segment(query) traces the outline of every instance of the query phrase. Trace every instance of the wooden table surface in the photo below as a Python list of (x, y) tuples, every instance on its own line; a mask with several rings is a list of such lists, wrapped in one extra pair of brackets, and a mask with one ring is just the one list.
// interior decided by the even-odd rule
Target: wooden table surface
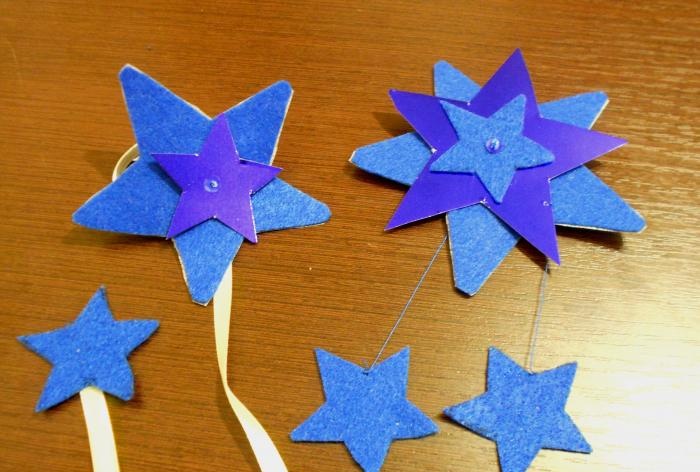
[[(563, 265), (551, 271), (534, 366), (538, 371), (576, 360), (580, 364), (567, 409), (594, 448), (591, 456), (543, 450), (532, 464), (532, 471), (686, 471), (699, 464), (700, 327), (698, 286), (698, 142), (700, 122), (699, 13), (693, 2), (407, 2), (195, 2), (161, 1), (90, 2), (0, 1), (0, 349), (1, 369), (0, 466), (1, 470), (58, 471), (91, 470), (89, 451), (79, 399), (73, 399), (44, 414), (32, 412), (50, 366), (21, 346), (15, 336), (57, 328), (74, 318), (100, 283), (106, 285), (117, 318), (155, 317), (162, 322), (159, 332), (131, 357), (137, 392), (133, 402), (109, 401), (123, 471), (256, 471), (255, 460), (221, 390), (216, 366), (211, 309), (190, 302), (173, 247), (162, 240), (101, 233), (73, 225), (70, 214), (107, 183), (115, 161), (134, 140), (116, 74), (126, 62), (140, 68), (212, 116), (281, 78), (289, 80), (296, 90), (274, 162), (284, 168), (284, 179), (330, 205), (334, 215), (326, 225), (265, 234), (256, 246), (245, 244), (235, 261), (233, 317), (229, 365), (232, 388), (267, 428), (292, 471), (359, 471), (341, 444), (292, 444), (287, 434), (324, 401), (312, 349), (319, 346), (356, 363), (371, 361), (446, 229), (440, 218), (388, 233), (381, 231), (403, 194), (402, 188), (361, 172), (347, 162), (354, 148), (409, 130), (386, 96), (389, 87), (430, 93), (432, 64), (444, 58), (482, 84), (517, 46), (524, 49), (540, 102), (596, 89), (607, 91), (611, 101), (595, 128), (628, 139), (630, 144), (598, 160), (590, 167), (646, 217), (649, 225), (642, 234), (620, 235), (573, 230), (559, 231)], [(526, 244), (518, 245), (473, 299), (453, 289), (448, 251), (442, 252), (389, 346), (388, 354), (411, 345), (409, 398), (439, 424), (440, 433), (427, 439), (394, 442), (383, 471), (498, 471), (495, 445), (441, 417), (442, 408), (484, 392), (487, 348), (496, 345), (521, 363), (527, 358), (543, 258)]]

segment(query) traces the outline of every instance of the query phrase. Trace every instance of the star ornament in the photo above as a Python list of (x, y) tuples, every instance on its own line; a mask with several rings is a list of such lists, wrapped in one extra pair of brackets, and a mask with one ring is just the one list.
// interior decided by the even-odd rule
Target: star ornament
[(326, 401), (316, 412), (291, 433), (291, 440), (299, 442), (343, 442), (353, 458), (365, 472), (376, 472), (380, 470), (393, 440), (420, 438), (437, 432), (437, 426), (406, 398), (409, 355), (409, 349), (405, 348), (369, 371), (320, 349), (315, 350)]
[(443, 60), (434, 67), (435, 96), (393, 90), (389, 93), (397, 109), (414, 128), (413, 132), (357, 149), (350, 161), (365, 170), (411, 186), (386, 227), (390, 229), (446, 213), (456, 288), (474, 295), (521, 237), (555, 262), (560, 262), (555, 225), (570, 226), (610, 231), (639, 232), (646, 226), (642, 217), (583, 165), (588, 162), (623, 145), (623, 140), (590, 129), (608, 101), (602, 92), (586, 93), (543, 104), (537, 103), (528, 71), (520, 51), (516, 50), (484, 86), (480, 87), (465, 75)]
[(199, 155), (179, 154), (153, 154), (154, 159), (182, 190), (167, 236), (171, 238), (209, 219), (217, 219), (252, 242), (257, 242), (250, 195), (274, 179), (281, 169), (252, 161), (240, 160), (225, 117), (219, 117), (215, 121)]
[(93, 296), (75, 321), (62, 328), (43, 333), (18, 337), (19, 341), (29, 349), (44, 358), (52, 364), (52, 369), (36, 407), (37, 412), (43, 411), (63, 402), (87, 387), (93, 386), (125, 401), (131, 400), (134, 393), (134, 377), (127, 359), (130, 353), (150, 337), (158, 327), (159, 323), (154, 320), (137, 320), (119, 321), (115, 320), (108, 305), (105, 288), (100, 288)]
[(92, 229), (138, 235), (171, 238), (177, 251), (191, 298), (197, 303), (206, 305), (211, 299), (245, 238), (256, 243), (258, 233), (320, 224), (328, 220), (330, 212), (327, 206), (276, 177), (279, 169), (271, 166), (292, 94), (290, 83), (283, 81), (277, 82), (212, 119), (136, 68), (126, 65), (120, 73), (120, 80), (139, 151), (139, 159), (116, 180), (89, 199), (72, 217), (75, 223)]
[(592, 449), (564, 409), (576, 370), (576, 363), (571, 363), (540, 373), (527, 372), (496, 348), (490, 348), (488, 360), (487, 392), (473, 399), (447, 408), (444, 412), (448, 417), (470, 430), (497, 443), (500, 467), (503, 472), (525, 472), (541, 448), (574, 452), (590, 453)]

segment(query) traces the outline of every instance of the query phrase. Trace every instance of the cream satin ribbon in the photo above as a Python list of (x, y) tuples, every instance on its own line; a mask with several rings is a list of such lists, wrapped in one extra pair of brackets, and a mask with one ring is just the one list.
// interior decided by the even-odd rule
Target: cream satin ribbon
[(232, 294), (232, 267), (229, 266), (213, 298), (214, 323), (216, 348), (219, 371), (226, 395), (233, 411), (245, 432), (262, 472), (286, 472), (287, 469), (281, 457), (272, 440), (263, 427), (254, 416), (234, 394), (228, 385), (227, 376), (228, 341), (229, 337)]
[(93, 467), (94, 472), (118, 472), (120, 470), (114, 436), (106, 400), (103, 391), (96, 387), (89, 386), (80, 391), (80, 397), (86, 423)]
[[(114, 435), (106, 399), (103, 391), (96, 387), (90, 385), (79, 392), (86, 424), (93, 468), (94, 472), (119, 472), (120, 469)], [(118, 161), (113, 171), (112, 180), (116, 180), (138, 156), (138, 149), (135, 144)]]
[[(228, 384), (227, 374), (228, 346), (232, 300), (232, 266), (229, 265), (213, 298), (214, 324), (216, 351), (220, 376), (226, 395), (231, 407), (246, 435), (262, 472), (287, 472), (287, 469), (274, 443), (263, 427), (255, 417), (235, 395)], [(138, 146), (134, 145), (122, 155), (115, 166), (112, 176), (114, 182), (128, 167), (131, 163), (138, 159)], [(118, 471), (118, 464), (116, 469), (100, 469), (99, 472), (114, 470)], [(107, 415), (107, 425), (111, 432), (111, 426)]]

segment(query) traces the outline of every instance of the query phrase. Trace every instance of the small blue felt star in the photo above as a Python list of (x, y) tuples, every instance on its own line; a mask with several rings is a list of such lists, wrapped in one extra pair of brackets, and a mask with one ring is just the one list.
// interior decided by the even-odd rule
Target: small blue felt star
[(503, 472), (523, 472), (528, 468), (541, 448), (576, 452), (591, 453), (590, 446), (564, 409), (576, 370), (576, 363), (571, 363), (540, 373), (527, 372), (496, 348), (489, 348), (487, 390), (484, 394), (466, 402), (447, 408), (444, 413), (459, 424), (497, 443), (500, 466)]
[(36, 412), (45, 410), (63, 402), (88, 386), (94, 386), (125, 401), (130, 400), (134, 392), (134, 378), (127, 358), (132, 351), (150, 337), (160, 324), (154, 320), (139, 320), (115, 321), (108, 305), (105, 288), (100, 288), (94, 295), (75, 321), (62, 328), (43, 333), (18, 337), (19, 341), (32, 351), (43, 357), (53, 365), (52, 369), (36, 407)]
[[(139, 150), (139, 159), (115, 181), (89, 199), (72, 217), (75, 223), (94, 229), (147, 236), (167, 237), (180, 197), (180, 190), (154, 159), (153, 154), (199, 154), (215, 121), (133, 66), (125, 66), (119, 75)], [(210, 301), (245, 237), (217, 219), (209, 219), (173, 237), (190, 295), (195, 302), (206, 305)], [(240, 159), (266, 165), (272, 164), (283, 123), (292, 97), (292, 88), (288, 82), (279, 81), (219, 115), (227, 121)], [(320, 224), (329, 220), (329, 207), (276, 177), (252, 195), (251, 202), (255, 233)], [(248, 234), (249, 239), (255, 239), (254, 235)]]
[(523, 135), (526, 99), (524, 95), (520, 95), (487, 118), (446, 102), (442, 105), (457, 134), (459, 141), (438, 158), (430, 167), (431, 171), (457, 173), (475, 173), (496, 201), (501, 202), (517, 169), (528, 168), (548, 163), (554, 161), (554, 155), (547, 149)]
[(406, 398), (409, 355), (409, 349), (405, 348), (369, 371), (320, 349), (315, 350), (326, 401), (315, 413), (291, 433), (291, 440), (296, 441), (323, 442), (343, 442), (356, 462), (367, 472), (379, 472), (393, 440), (420, 438), (437, 432), (437, 426)]

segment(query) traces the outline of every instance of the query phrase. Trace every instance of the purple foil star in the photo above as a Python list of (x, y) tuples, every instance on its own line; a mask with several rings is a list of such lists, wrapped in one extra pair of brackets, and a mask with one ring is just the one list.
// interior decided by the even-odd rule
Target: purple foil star
[(275, 167), (241, 159), (237, 151), (225, 116), (220, 116), (215, 121), (198, 155), (180, 154), (152, 153), (154, 159), (182, 191), (166, 237), (171, 238), (209, 219), (217, 219), (255, 244), (257, 239), (251, 203), (251, 195), (274, 179), (282, 169)]
[[(457, 209), (480, 203), (484, 205), (540, 251), (558, 263), (560, 262), (550, 198), (550, 180), (625, 144), (624, 140), (608, 135), (545, 118), (540, 115), (529, 74), (520, 50), (516, 50), (472, 100), (468, 102), (444, 99), (433, 96), (392, 90), (390, 94), (397, 109), (435, 151), (407, 193), (388, 224), (388, 229)], [(476, 174), (462, 172), (437, 172), (431, 168), (436, 161), (459, 142), (464, 130), (456, 131), (443, 105), (447, 103), (485, 118), (490, 117), (519, 96), (525, 96), (522, 136), (548, 150), (555, 157), (552, 162), (533, 167), (517, 169), (500, 202), (494, 199)]]

